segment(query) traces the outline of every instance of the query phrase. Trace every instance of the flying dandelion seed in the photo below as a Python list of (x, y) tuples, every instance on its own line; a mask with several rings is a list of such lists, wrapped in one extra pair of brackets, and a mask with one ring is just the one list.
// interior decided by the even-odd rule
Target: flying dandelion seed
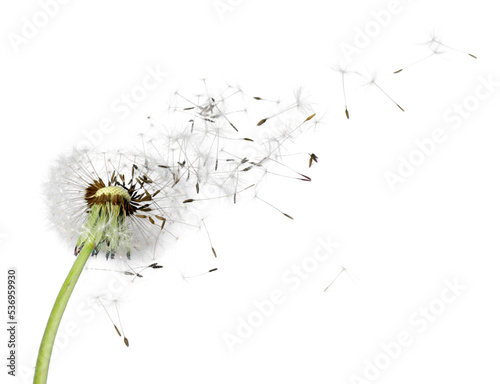
[(186, 280), (198, 277), (214, 272), (218, 270), (218, 268), (213, 268), (209, 270), (208, 271), (193, 275), (188, 276), (182, 275), (182, 279), (185, 281), (188, 281)]
[(435, 31), (431, 33), (431, 38), (424, 44), (427, 44), (431, 49), (436, 46), (448, 49), (457, 52), (467, 55), (477, 60), (477, 56), (475, 55), (462, 50), (457, 49), (448, 45), (443, 43), (441, 39)]
[(304, 92), (303, 88), (300, 87), (294, 90), (294, 102), (280, 109), (273, 114), (267, 117), (260, 119), (256, 126), (260, 126), (268, 121), (289, 111), (294, 110), (301, 111), (299, 112), (307, 113), (311, 111), (311, 107), (307, 99), (308, 99)]
[(372, 78), (364, 85), (370, 86), (374, 86), (380, 91), (390, 100), (402, 111), (404, 112), (404, 110), (388, 93), (377, 84), (376, 80), (376, 76), (372, 76)]
[(123, 338), (124, 342), (127, 347), (129, 347), (129, 341), (125, 334), (124, 328), (123, 328), (119, 311), (117, 302), (115, 299), (114, 303), (119, 321), (120, 327), (121, 331), (122, 329)]
[(394, 72), (394, 74), (397, 74), (401, 72), (406, 69), (415, 65), (431, 58), (437, 55), (444, 53), (444, 52), (439, 50), (439, 47), (435, 47), (431, 48), (432, 51), (433, 52), (428, 55)]
[(350, 117), (347, 104), (347, 100), (345, 82), (345, 76), (351, 72), (347, 70), (347, 67), (342, 67), (338, 65), (332, 67), (333, 70), (340, 73), (341, 74), (342, 84), (343, 96), (344, 100), (345, 112), (346, 118), (349, 119)]
[(119, 337), (122, 337), (122, 335), (118, 328), (114, 322), (108, 311), (103, 303), (100, 298), (101, 297), (97, 297), (97, 299), (103, 308), (107, 316), (113, 325)]
[[(159, 263), (154, 263), (146, 266), (141, 266), (133, 268), (131, 267), (130, 266), (128, 270), (122, 270), (103, 268), (97, 268), (85, 267), (85, 270), (99, 271), (112, 272), (122, 274), (128, 276), (132, 276), (141, 278), (144, 276), (141, 274), (144, 270), (151, 269), (159, 269), (164, 267), (160, 265), (157, 264)], [(133, 279), (132, 282), (134, 281)]]
[(202, 220), (203, 225), (207, 234), (208, 238), (211, 248), (213, 254), (215, 258), (217, 258), (217, 254), (214, 248), (211, 237), (208, 231), (208, 229), (206, 225), (204, 220)]
[(272, 103), (279, 104), (280, 101), (278, 100), (272, 100), (260, 97), (253, 97), (253, 99), (260, 101), (266, 101)]
[(341, 270), (338, 273), (330, 284), (325, 288), (323, 292), (325, 292), (331, 287), (344, 271), (346, 271), (345, 267), (342, 266)]
[(312, 153), (308, 155), (310, 156), (309, 159), (309, 167), (310, 169), (313, 164), (314, 163), (312, 162), (317, 163), (319, 159), (318, 160), (318, 156), (313, 153)]

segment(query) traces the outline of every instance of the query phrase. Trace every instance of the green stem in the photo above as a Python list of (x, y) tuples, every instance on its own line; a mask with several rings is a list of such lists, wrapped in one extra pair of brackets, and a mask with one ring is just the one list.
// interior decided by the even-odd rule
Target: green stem
[(39, 350), (33, 384), (45, 384), (47, 381), (48, 370), (52, 351), (58, 328), (65, 310), (67, 304), (75, 286), (88, 259), (93, 249), (93, 242), (87, 241), (83, 248), (80, 252), (67, 277), (59, 293), (49, 317), (43, 338)]

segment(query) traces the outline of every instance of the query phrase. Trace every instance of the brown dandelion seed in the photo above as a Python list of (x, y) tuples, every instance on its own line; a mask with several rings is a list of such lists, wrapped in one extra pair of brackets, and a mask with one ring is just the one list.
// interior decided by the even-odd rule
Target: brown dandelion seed
[(345, 113), (346, 117), (348, 120), (350, 116), (349, 115), (347, 104), (346, 90), (345, 83), (345, 79), (346, 69), (339, 68), (334, 70), (341, 72), (342, 83), (343, 97), (344, 97)]
[(120, 316), (117, 303), (115, 300), (115, 306), (117, 313), (119, 321), (120, 327), (122, 331), (125, 345), (128, 347), (129, 347), (129, 342), (126, 336), (125, 335), (124, 329), (122, 325)]
[(164, 267), (162, 265), (158, 265), (158, 263), (154, 263), (150, 265), (149, 264), (149, 268), (156, 269), (160, 269)]
[(290, 215), (282, 211), (272, 204), (271, 204), (257, 196), (256, 197), (257, 199), (265, 203), (266, 204), (279, 212), (283, 215), (290, 219), (294, 220), (294, 218)]
[(443, 43), (440, 41), (435, 37), (434, 36), (430, 42), (431, 46), (434, 42), (435, 43), (441, 46), (457, 52), (467, 55), (475, 59), (477, 59), (477, 56), (459, 49), (455, 48)]
[(109, 319), (113, 325), (115, 330), (116, 330), (117, 334), (121, 337), (122, 336), (119, 330), (116, 325), (113, 321), (109, 313), (99, 297), (97, 297), (97, 299), (105, 311)]
[(309, 177), (305, 175), (299, 173), (300, 176), (301, 174), (302, 178), (299, 178), (299, 180), (304, 181), (310, 182), (312, 179)]
[(160, 216), (156, 215), (155, 216), (156, 218), (162, 221), (161, 228), (160, 228), (162, 231), (166, 222), (166, 219)]
[(205, 275), (218, 270), (218, 268), (215, 268), (211, 269), (206, 272), (200, 273), (195, 275), (187, 276), (183, 276), (182, 275), (183, 279), (188, 279), (197, 277)]
[(311, 115), (304, 120), (304, 123), (310, 120), (316, 116), (315, 112), (314, 114)]
[(432, 53), (431, 53), (420, 59), (415, 61), (412, 63), (394, 72), (394, 74), (397, 74), (410, 67), (426, 60), (436, 55), (443, 53), (444, 52), (441, 52), (437, 49), (432, 49)]
[(314, 153), (310, 153), (312, 154), (308, 154), (310, 155), (309, 163), (309, 167), (310, 169), (314, 161), (316, 163), (318, 162), (318, 158)]
[(260, 97), (253, 97), (253, 99), (260, 101), (265, 101), (275, 103), (279, 103), (279, 101), (275, 100), (271, 100)]
[(389, 96), (389, 94), (385, 91), (373, 80), (372, 79), (371, 84), (372, 84), (376, 86), (381, 92), (397, 106), (401, 111), (405, 112), (405, 111), (393, 98)]

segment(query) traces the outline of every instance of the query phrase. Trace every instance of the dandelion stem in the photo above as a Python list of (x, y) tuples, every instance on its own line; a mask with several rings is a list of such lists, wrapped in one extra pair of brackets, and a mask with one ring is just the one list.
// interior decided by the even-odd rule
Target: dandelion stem
[(84, 267), (94, 247), (93, 243), (88, 241), (80, 252), (69, 273), (58, 295), (48, 320), (39, 350), (33, 384), (45, 384), (47, 380), (49, 365), (52, 351), (58, 328), (70, 297)]

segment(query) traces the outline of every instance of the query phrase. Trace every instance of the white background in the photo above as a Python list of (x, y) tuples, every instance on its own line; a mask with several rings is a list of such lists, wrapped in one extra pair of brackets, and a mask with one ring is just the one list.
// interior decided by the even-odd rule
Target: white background
[[(41, 185), (55, 156), (85, 139), (84, 132), (96, 129), (102, 119), (111, 118), (118, 128), (104, 137), (102, 146), (126, 142), (147, 125), (147, 115), (163, 110), (172, 91), (199, 78), (235, 80), (251, 94), (289, 95), (296, 85), (306, 86), (325, 122), (300, 144), (305, 152), (315, 152), (321, 161), (309, 171), (313, 183), (274, 183), (266, 196), (296, 218), (293, 222), (253, 201), (239, 207), (228, 208), (208, 219), (219, 258), (215, 263), (206, 247), (189, 244), (189, 236), (166, 250), (165, 266), (119, 292), (120, 314), (131, 348), (125, 348), (103, 311), (81, 314), (81, 304), (102, 291), (115, 275), (85, 271), (61, 323), (61, 332), (78, 334), (59, 341), (62, 352), (52, 359), (49, 383), (196, 383), (200, 382), (237, 383), (352, 383), (352, 374), (363, 378), (365, 366), (383, 352), (381, 344), (395, 342), (400, 332), (408, 332), (413, 339), (372, 382), (395, 383), (498, 382), (500, 312), (498, 308), (500, 208), (498, 86), (456, 129), (442, 117), (452, 107), (472, 98), (481, 78), (499, 80), (498, 12), (493, 1), (401, 1), (398, 14), (351, 59), (352, 68), (367, 73), (378, 70), (377, 82), (407, 110), (403, 113), (374, 88), (362, 87), (355, 77), (346, 78), (351, 120), (345, 120), (340, 75), (329, 68), (333, 64), (346, 62), (340, 46), (353, 43), (358, 29), (363, 30), (378, 12), (388, 9), (387, 1), (237, 1), (221, 18), (211, 1), (69, 1), (17, 52), (7, 36), (20, 33), (26, 16), (30, 21), (41, 8), (36, 0), (2, 4), (1, 87), (1, 282), (4, 287), (7, 267), (17, 267), (19, 280), (18, 378), (10, 378), (2, 367), (1, 382), (27, 383), (51, 306), (73, 260), (72, 254), (47, 227)], [(223, 338), (224, 332), (235, 334), (239, 317), (246, 319), (255, 309), (254, 301), (267, 300), (275, 288), (284, 292), (287, 300), (231, 354)], [(146, 67), (159, 65), (170, 75), (124, 120), (111, 110), (112, 101), (142, 81)], [(400, 156), (407, 159), (416, 147), (415, 141), (430, 138), (435, 128), (445, 129), (446, 139), (392, 192), (383, 173), (397, 171)], [(335, 239), (341, 247), (292, 293), (281, 275), (314, 253), (318, 237)], [(411, 322), (415, 312), (438, 299), (447, 282), (456, 280), (467, 287), (422, 333)], [(391, 72), (428, 54), (424, 43), (432, 30), (440, 30), (444, 44), (478, 55), (478, 60), (450, 50), (395, 75)], [(184, 281), (181, 274), (192, 275), (218, 266), (218, 272)], [(322, 292), (342, 266), (348, 269), (326, 293)]]

